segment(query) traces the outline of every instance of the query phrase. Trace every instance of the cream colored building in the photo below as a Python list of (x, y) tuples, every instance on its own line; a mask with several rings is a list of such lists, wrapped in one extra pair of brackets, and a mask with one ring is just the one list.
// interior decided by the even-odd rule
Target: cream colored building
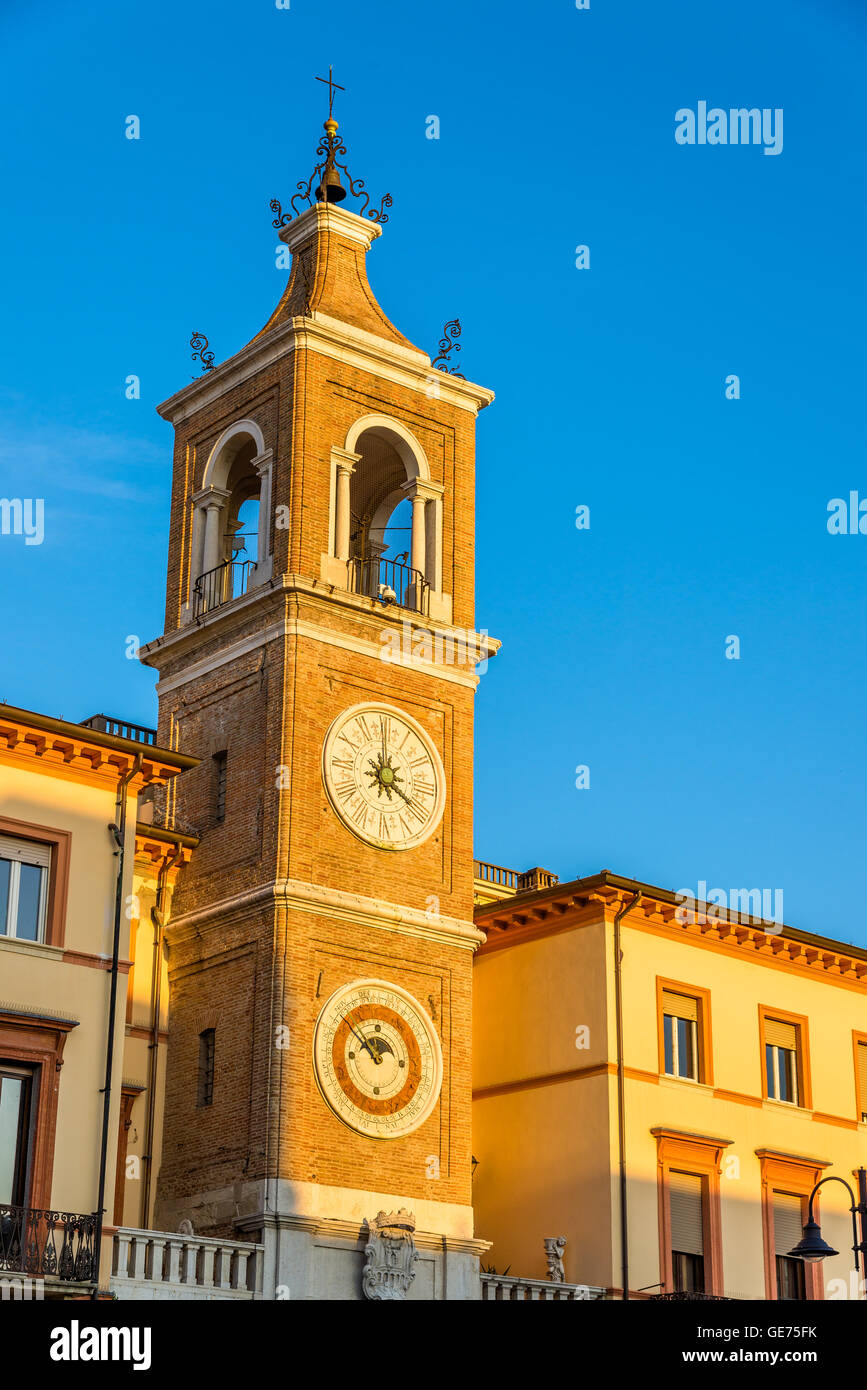
[(815, 1182), (833, 1173), (855, 1185), (853, 1170), (867, 1161), (867, 950), (716, 909), (684, 906), (674, 894), (609, 873), (528, 891), (505, 871), (477, 865), (477, 924), (488, 934), (475, 965), (473, 1064), (476, 1229), (492, 1242), (490, 1265), (525, 1277), (545, 1277), (544, 1237), (566, 1237), (565, 1279), (639, 1297), (679, 1291), (752, 1299), (854, 1297), (852, 1226), (844, 1187), (825, 1184), (816, 1205), (824, 1237), (841, 1254), (817, 1266), (789, 1260)]
[[(163, 911), (168, 911), (172, 881), (195, 840), (137, 822), (138, 796), (145, 788), (162, 788), (197, 760), (154, 746), (152, 732), (97, 717), (87, 727), (2, 704), (0, 708), (0, 1280), (27, 1275), (43, 1295), (91, 1287), (99, 1226), (100, 1172), (104, 1166), (101, 1283), (108, 1286), (113, 1227), (123, 1219), (144, 1224), (148, 1163), (125, 1160), (145, 1153), (142, 1142), (150, 1135), (152, 1154), (158, 1154), (159, 1120), (156, 1104), (162, 1065), (149, 1063), (164, 1044), (165, 1016), (154, 1017), (154, 993), (165, 965), (153, 972), (153, 941), (160, 928), (151, 913), (160, 893)], [(116, 913), (118, 928), (116, 1007), (111, 1050), (108, 1124), (104, 1116)], [(143, 1139), (129, 1145), (131, 1130)]]

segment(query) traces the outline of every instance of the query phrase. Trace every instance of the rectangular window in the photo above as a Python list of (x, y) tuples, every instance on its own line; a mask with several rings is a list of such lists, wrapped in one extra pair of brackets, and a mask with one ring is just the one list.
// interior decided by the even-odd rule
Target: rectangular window
[(867, 1041), (858, 1040), (856, 1044), (855, 1052), (856, 1066), (856, 1089), (859, 1122), (867, 1123)]
[(25, 1200), (30, 1123), (30, 1107), (33, 1077), (31, 1072), (0, 1064), (0, 1204), (23, 1205)]
[(797, 1258), (790, 1258), (788, 1252), (799, 1243), (803, 1235), (803, 1199), (799, 1196), (777, 1192), (773, 1192), (773, 1214), (777, 1299), (787, 1301), (801, 1301), (806, 1299), (804, 1262)]
[(33, 942), (44, 941), (46, 920), (51, 849), (49, 845), (6, 836), (0, 836), (0, 935)]
[(674, 1077), (699, 1080), (698, 1021), (698, 1000), (663, 989), (662, 997), (665, 1074)]
[(704, 1197), (703, 1182), (701, 1176), (672, 1170), (669, 1175), (670, 1233), (673, 1283), (676, 1292), (705, 1292), (704, 1254)]
[(223, 750), (214, 755), (215, 777), (215, 823), (223, 823), (225, 816), (227, 773), (227, 751)]
[(213, 1103), (214, 1079), (215, 1029), (210, 1029), (202, 1032), (199, 1036), (199, 1061), (197, 1103), (199, 1107), (208, 1106)]
[(799, 1104), (799, 1068), (798, 1063), (799, 1041), (797, 1025), (768, 1017), (764, 1024), (767, 1097), (795, 1105)]

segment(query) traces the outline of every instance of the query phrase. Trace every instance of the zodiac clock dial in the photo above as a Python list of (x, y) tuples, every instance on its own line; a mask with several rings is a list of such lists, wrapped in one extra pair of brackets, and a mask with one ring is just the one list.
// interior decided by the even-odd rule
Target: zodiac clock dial
[(441, 820), (445, 803), (445, 773), (436, 748), (418, 723), (395, 707), (384, 704), (358, 704), (342, 712), (332, 724), (326, 736), (323, 752), (323, 779), (331, 805), (346, 827), (365, 842), (384, 850), (407, 850), (420, 844), (432, 834)]
[(315, 1075), (321, 1093), (335, 1115), (349, 1127), (366, 1136), (379, 1139), (402, 1138), (423, 1124), (437, 1103), (442, 1083), (443, 1066), (441, 1045), (432, 1022), (420, 1004), (402, 988), (379, 979), (363, 979), (338, 989), (325, 1003), (315, 1026), (313, 1050)]

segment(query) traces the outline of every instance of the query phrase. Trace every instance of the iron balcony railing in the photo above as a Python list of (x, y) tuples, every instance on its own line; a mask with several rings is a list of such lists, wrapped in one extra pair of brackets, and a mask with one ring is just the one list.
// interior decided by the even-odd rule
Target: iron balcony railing
[(193, 592), (193, 609), (194, 617), (198, 618), (246, 593), (247, 589), (251, 560), (240, 561), (230, 560), (203, 574), (196, 579)]
[(81, 727), (151, 745), (156, 743), (157, 730), (149, 727), (141, 726), (100, 713), (81, 721)]
[(380, 558), (356, 558), (350, 562), (350, 586), (352, 591), (380, 600), (384, 605), (393, 604), (427, 615), (429, 606), (429, 585), (420, 571), (397, 561)]
[(95, 1213), (86, 1215), (10, 1205), (0, 1205), (0, 1271), (36, 1278), (52, 1279), (82, 1283), (91, 1282), (95, 1274), (95, 1247), (97, 1220)]

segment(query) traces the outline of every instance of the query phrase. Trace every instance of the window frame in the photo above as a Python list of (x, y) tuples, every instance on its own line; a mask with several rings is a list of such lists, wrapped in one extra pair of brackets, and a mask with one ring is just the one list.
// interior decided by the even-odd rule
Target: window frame
[(214, 825), (220, 825), (225, 824), (228, 783), (228, 749), (220, 749), (213, 754), (214, 780)]
[(201, 1029), (198, 1035), (199, 1050), (198, 1063), (196, 1108), (201, 1109), (213, 1106), (214, 1101), (215, 1077), (216, 1027)]
[(9, 1012), (0, 1007), (0, 1061), (14, 1069), (28, 1068), (33, 1070), (31, 1097), (29, 1152), (24, 1205), (38, 1210), (50, 1207), (60, 1081), (64, 1047), (68, 1034), (79, 1025), (76, 1021), (30, 1013)]
[[(47, 908), (51, 862), (51, 847), (47, 846), (48, 864), (34, 863), (26, 859), (7, 859), (4, 845), (0, 842), (0, 862), (9, 864), (8, 891), (6, 901), (5, 921), (0, 922), (0, 936), (8, 940), (23, 941), (32, 944), (44, 944), (47, 919)], [(36, 913), (36, 931), (33, 937), (19, 934), (20, 920), (21, 865), (39, 870), (39, 883)], [(36, 847), (39, 842), (21, 840), (22, 844)], [(2, 837), (6, 840), (21, 837)]]
[(39, 944), (63, 948), (65, 940), (72, 834), (66, 830), (16, 820), (0, 815), (0, 835), (49, 847), (50, 857), (45, 895), (45, 908), (42, 937), (35, 943), (23, 938), (0, 934), (0, 950), (3, 943), (14, 943), (19, 949)]
[[(708, 988), (656, 976), (657, 1004), (658, 1068), (659, 1076), (669, 1080), (709, 1086), (713, 1086), (713, 1059), (711, 1013), (711, 994)], [(669, 992), (685, 996), (696, 1001), (698, 1017), (695, 1030), (696, 1052), (696, 1077), (677, 1076), (667, 1072), (665, 1066), (665, 1032), (663, 1000), (664, 994)]]
[(863, 1092), (860, 1083), (859, 1046), (867, 1047), (867, 1033), (853, 1030), (853, 1057), (856, 1109), (855, 1113), (856, 1123), (861, 1124), (867, 1124), (867, 1087)]
[(15, 1138), (16, 1144), (13, 1177), (13, 1190), (8, 1202), (14, 1206), (25, 1206), (30, 1182), (35, 1137), (40, 1071), (39, 1066), (23, 1065), (17, 1061), (7, 1061), (4, 1057), (0, 1062), (0, 1089), (4, 1078), (20, 1078), (23, 1083), (23, 1094), (19, 1104), (19, 1120)]
[(724, 1152), (734, 1141), (681, 1132), (664, 1127), (655, 1127), (650, 1130), (657, 1143), (657, 1176), (660, 1261), (659, 1265), (660, 1279), (666, 1293), (675, 1292), (673, 1253), (671, 1245), (670, 1174), (672, 1170), (698, 1177), (702, 1180), (702, 1203), (704, 1292), (722, 1296), (724, 1289), (720, 1180), (721, 1163)]
[[(755, 1151), (760, 1161), (765, 1282), (765, 1298), (769, 1301), (778, 1301), (777, 1260), (774, 1220), (774, 1193), (802, 1197), (802, 1208), (805, 1214), (809, 1196), (829, 1165), (821, 1161), (764, 1148)], [(823, 1300), (824, 1292), (821, 1262), (815, 1263), (804, 1262), (805, 1301)], [(820, 1205), (821, 1192), (815, 1194), (813, 1206), (814, 1219), (821, 1224)], [(777, 1011), (772, 1011), (772, 1016), (777, 1017)]]
[[(813, 1110), (810, 1068), (809, 1035), (809, 1024), (807, 1016), (795, 1014), (785, 1010), (758, 1004), (761, 1093), (763, 1099), (792, 1109)], [(795, 1026), (797, 1039), (796, 1056), (796, 1084), (797, 1098), (794, 1102), (783, 1100), (769, 1094), (766, 1046), (774, 1047), (778, 1051), (789, 1051), (774, 1044), (766, 1044), (766, 1020), (777, 1021)]]

